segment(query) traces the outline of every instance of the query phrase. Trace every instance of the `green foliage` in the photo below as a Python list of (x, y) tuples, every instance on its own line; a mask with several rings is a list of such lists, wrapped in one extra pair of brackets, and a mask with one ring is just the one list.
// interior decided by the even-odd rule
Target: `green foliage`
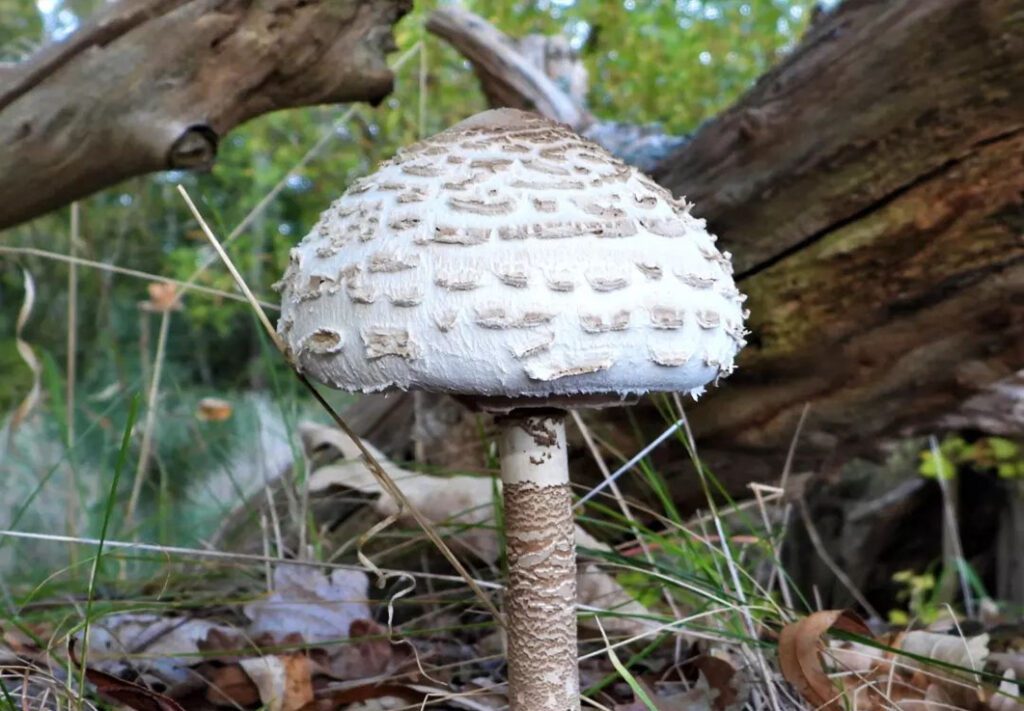
[(512, 36), (564, 33), (582, 45), (582, 55), (590, 76), (590, 107), (600, 118), (631, 123), (662, 122), (670, 131), (687, 133), (728, 105), (777, 58), (779, 52), (795, 43), (815, 2), (807, 0), (622, 0), (614, 2), (539, 2), (535, 5), (487, 0), (470, 6)]
[(935, 622), (945, 610), (934, 601), (938, 583), (935, 575), (929, 572), (917, 574), (910, 570), (898, 571), (893, 576), (893, 581), (899, 584), (902, 588), (896, 595), (896, 600), (905, 604), (906, 609), (898, 609), (890, 610), (888, 614), (890, 623), (901, 626), (906, 626), (915, 621), (925, 625)]
[(920, 452), (919, 472), (923, 477), (952, 479), (965, 467), (978, 471), (990, 471), (996, 473), (1000, 478), (1009, 479), (1024, 477), (1024, 451), (1019, 443), (1009, 439), (998, 437), (986, 437), (970, 443), (959, 436), (950, 435), (943, 440), (938, 448), (938, 456), (929, 449)]
[(0, 62), (12, 62), (20, 60), (36, 49), (40, 43), (43, 35), (42, 18), (34, 6), (22, 0), (0, 0)]

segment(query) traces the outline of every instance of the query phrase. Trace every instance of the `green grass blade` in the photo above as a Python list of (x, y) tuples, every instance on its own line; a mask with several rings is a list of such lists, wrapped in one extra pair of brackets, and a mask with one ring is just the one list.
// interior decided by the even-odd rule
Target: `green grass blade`
[(84, 694), (88, 647), (88, 637), (95, 594), (96, 582), (103, 551), (103, 546), (106, 539), (117, 495), (118, 485), (127, 459), (131, 441), (131, 434), (136, 420), (140, 398), (137, 392), (131, 400), (110, 488), (106, 502), (98, 545), (90, 573), (87, 594), (85, 617), (82, 637), (83, 641), (79, 685)]

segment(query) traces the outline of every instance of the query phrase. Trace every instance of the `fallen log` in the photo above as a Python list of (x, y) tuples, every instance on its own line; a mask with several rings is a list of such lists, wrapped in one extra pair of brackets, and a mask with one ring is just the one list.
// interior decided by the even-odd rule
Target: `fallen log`
[(673, 193), (687, 195), (736, 257), (737, 276), (749, 298), (751, 339), (735, 376), (692, 410), (693, 426), (703, 449), (737, 485), (743, 478), (776, 476), (806, 403), (811, 406), (798, 447), (804, 466), (818, 467), (864, 445), (931, 426), (990, 383), (1015, 374), (1024, 364), (1024, 16), (1019, 0), (904, 0), (884, 3), (857, 0), (821, 17), (793, 53), (758, 82), (736, 105), (706, 125), (653, 173)]
[(394, 49), (391, 27), (411, 6), (410, 0), (287, 0), (225, 3), (218, 0), (136, 0), (105, 5), (91, 20), (64, 41), (49, 45), (20, 63), (2, 66), (0, 81), (0, 229), (15, 225), (130, 177), (167, 169), (202, 170), (213, 165), (220, 139), (232, 129), (250, 118), (280, 109), (319, 104), (355, 101), (379, 102), (391, 91), (393, 80), (384, 55)]

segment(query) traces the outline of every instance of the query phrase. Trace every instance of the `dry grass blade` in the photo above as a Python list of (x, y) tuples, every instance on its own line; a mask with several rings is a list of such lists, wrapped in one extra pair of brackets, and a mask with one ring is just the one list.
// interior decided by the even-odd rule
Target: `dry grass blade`
[[(77, 353), (78, 281), (77, 264), (69, 261), (68, 278), (67, 348), (66, 361), (66, 414), (68, 434), (67, 438), (69, 443), (74, 442), (74, 418)], [(71, 218), (69, 242), (69, 256), (74, 257), (80, 237), (80, 204), (76, 201), (71, 204)], [(76, 492), (78, 487), (72, 487)]]
[(23, 270), (23, 279), (25, 295), (17, 317), (15, 330), (16, 346), (19, 355), (29, 368), (32, 373), (33, 379), (29, 392), (16, 409), (10, 423), (9, 436), (13, 436), (16, 429), (34, 409), (40, 400), (42, 366), (28, 342), (24, 340), (23, 333), (30, 317), (35, 303), (35, 283), (28, 270)]
[(147, 397), (147, 408), (138, 460), (131, 492), (124, 516), (124, 525), (127, 530), (133, 526), (135, 512), (137, 508), (150, 459), (155, 431), (160, 388), (169, 330), (171, 308), (162, 311), (159, 335), (150, 384)]
[[(142, 543), (137, 541), (107, 540), (101, 542), (104, 548), (151, 553), (167, 557), (180, 556), (239, 563), (265, 564), (286, 563), (290, 565), (311, 567), (321, 569), (341, 569), (365, 571), (362, 566), (296, 559), (285, 559), (274, 556), (242, 553)], [(101, 541), (95, 538), (0, 529), (0, 538), (6, 537), (19, 539), (56, 542), (96, 547), (100, 545)], [(403, 575), (448, 582), (464, 582), (464, 578), (460, 576), (423, 572), (412, 573), (390, 569), (381, 569), (385, 574), (397, 576)], [(477, 588), (501, 589), (501, 585), (481, 580), (472, 581)]]
[(857, 602), (873, 619), (884, 619), (840, 566), (836, 562), (825, 546), (809, 511), (805, 498), (801, 495), (797, 500), (797, 506), (806, 533), (816, 553), (822, 561), (851, 594)]
[[(182, 289), (241, 302), (248, 303), (248, 299), (241, 295), (209, 287), (194, 284), (160, 275), (110, 264), (35, 248), (0, 246), (0, 254), (30, 256), (92, 268), (98, 270), (149, 281), (172, 284)], [(279, 305), (263, 300), (257, 301), (263, 309), (278, 310)]]
[[(299, 379), (340, 428), (356, 445), (365, 463), (386, 492), (401, 504), (415, 520), (427, 536), (463, 579), (499, 624), (503, 624), (503, 619), (493, 603), (442, 539), (429, 521), (409, 500), (358, 436), (305, 377), (296, 370), (292, 370)], [(248, 298), (261, 323), (277, 348), (284, 355), (286, 351), (282, 341), (266, 315), (256, 302), (249, 288), (183, 187), (179, 185), (178, 190), (209, 241), (224, 263), (239, 287)]]

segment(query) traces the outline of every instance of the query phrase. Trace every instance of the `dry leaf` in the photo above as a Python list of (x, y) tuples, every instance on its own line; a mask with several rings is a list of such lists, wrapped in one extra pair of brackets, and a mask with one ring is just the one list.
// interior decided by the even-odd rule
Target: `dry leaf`
[(370, 619), (359, 619), (352, 622), (348, 634), (349, 642), (341, 646), (329, 661), (329, 674), (339, 680), (363, 679), (384, 675), (389, 671), (394, 660), (394, 648), (387, 638), (385, 628)]
[[(945, 668), (898, 653), (854, 642), (833, 642), (830, 646), (830, 655), (837, 665), (854, 673), (861, 680), (864, 691), (858, 698), (858, 706), (873, 708), (881, 704), (905, 707), (910, 711), (918, 711), (922, 705), (938, 708), (944, 704), (958, 708), (976, 708), (983, 696), (978, 677)], [(897, 634), (883, 640), (886, 646), (928, 659), (969, 669), (980, 670), (989, 657), (988, 636), (984, 634), (968, 638), (926, 630), (916, 630)]]
[(1010, 669), (1005, 672), (997, 693), (991, 695), (988, 704), (992, 711), (1024, 711), (1024, 698), (1021, 697), (1014, 670)]
[(313, 701), (314, 697), (311, 674), (311, 662), (305, 654), (289, 654), (287, 655), (271, 655), (240, 660), (239, 664), (256, 686), (259, 692), (259, 698), (268, 711), (298, 711)]
[[(923, 700), (937, 710), (952, 707), (969, 709), (980, 705), (982, 694), (979, 676), (940, 668), (908, 657), (898, 657), (902, 667), (901, 672), (904, 676), (909, 675), (911, 685), (924, 690)], [(977, 671), (982, 669), (989, 656), (989, 635), (983, 634), (968, 638), (922, 630), (916, 630), (899, 635), (892, 645), (911, 654)], [(908, 711), (914, 711), (912, 705), (908, 703)], [(911, 701), (911, 693), (906, 700)]]
[(298, 633), (307, 644), (346, 639), (353, 621), (371, 617), (368, 602), (368, 579), (365, 573), (357, 570), (336, 569), (328, 576), (315, 567), (281, 564), (274, 569), (273, 591), (267, 598), (244, 605), (244, 613), (252, 621), (248, 632), (254, 637), (264, 635), (279, 640)]
[[(409, 500), (433, 524), (450, 523), (458, 529), (448, 540), (490, 563), (496, 561), (500, 550), (497, 535), (493, 528), (495, 481), (489, 478), (468, 476), (434, 477), (403, 469), (390, 461), (371, 446), (366, 446)], [(309, 423), (301, 423), (300, 430), (307, 453), (311, 455), (325, 447), (333, 447), (342, 455), (342, 459), (317, 469), (310, 475), (309, 488), (313, 494), (337, 486), (377, 496), (373, 509), (383, 518), (400, 513), (399, 503), (382, 490), (376, 479), (362, 460), (361, 455), (350, 438), (335, 428)], [(398, 519), (409, 526), (415, 522), (407, 515)]]
[(746, 703), (749, 692), (748, 686), (742, 676), (730, 662), (711, 654), (704, 654), (692, 659), (688, 664), (697, 669), (699, 673), (698, 683), (695, 688), (707, 688), (712, 701), (713, 711), (738, 711)]
[[(84, 672), (87, 680), (94, 685), (100, 694), (119, 703), (135, 711), (185, 711), (182, 707), (173, 700), (145, 687), (98, 670), (85, 667)], [(73, 637), (69, 644), (69, 656), (73, 664), (81, 668), (81, 664), (77, 657), (75, 649), (76, 642)]]
[(85, 673), (87, 680), (95, 686), (100, 694), (128, 707), (134, 711), (185, 711), (182, 707), (170, 698), (139, 685), (93, 669), (86, 669)]
[[(643, 605), (634, 599), (618, 582), (613, 576), (599, 568), (595, 563), (581, 562), (577, 576), (578, 602), (584, 606), (614, 613), (600, 616), (601, 625), (609, 635), (632, 636), (645, 634), (659, 628), (659, 623), (652, 619), (652, 613)], [(593, 624), (594, 617), (586, 616), (580, 619), (580, 624), (585, 626)]]
[(158, 682), (170, 688), (196, 681), (190, 669), (202, 647), (201, 642), (213, 633), (234, 634), (230, 627), (207, 620), (164, 616), (146, 613), (125, 613), (105, 617), (93, 624), (89, 631), (89, 658), (91, 667), (115, 676), (137, 676), (149, 683)]
[[(500, 482), (484, 477), (463, 476), (435, 477), (403, 469), (391, 462), (371, 446), (366, 445), (409, 500), (433, 525), (450, 524), (458, 528), (447, 540), (456, 543), (455, 547), (470, 551), (489, 564), (496, 563), (500, 550), (499, 538), (495, 526), (494, 495), (500, 488)], [(382, 517), (400, 514), (398, 502), (382, 491), (375, 478), (363, 463), (359, 452), (352, 440), (338, 429), (312, 423), (302, 423), (299, 427), (307, 454), (313, 459), (315, 454), (327, 447), (335, 448), (343, 458), (316, 469), (310, 476), (310, 492), (316, 492), (339, 486), (378, 496), (373, 508)], [(577, 580), (580, 603), (617, 614), (601, 617), (605, 630), (615, 635), (632, 636), (646, 633), (659, 626), (650, 618), (651, 612), (626, 592), (614, 577), (603, 571), (595, 563), (581, 565)], [(576, 525), (575, 536), (577, 546), (594, 550), (611, 551), (606, 545), (596, 540), (580, 527)], [(410, 517), (398, 519), (409, 525), (415, 524)]]
[(207, 397), (200, 400), (197, 405), (196, 418), (201, 421), (210, 422), (222, 422), (230, 419), (233, 413), (233, 405), (228, 401), (223, 399), (211, 397)]
[(829, 610), (815, 613), (807, 617), (785, 626), (780, 633), (779, 644), (779, 660), (782, 673), (786, 680), (796, 688), (799, 693), (813, 705), (832, 711), (842, 711), (840, 700), (846, 690), (836, 687), (826, 674), (822, 664), (821, 654), (824, 649), (823, 635), (831, 629), (835, 628), (869, 637), (873, 636), (863, 621), (852, 613), (844, 610)]
[(260, 702), (260, 694), (258, 688), (251, 678), (237, 662), (223, 666), (213, 667), (203, 672), (208, 684), (206, 695), (207, 700), (217, 705), (235, 708), (253, 706)]
[(181, 300), (178, 296), (178, 289), (175, 284), (168, 282), (150, 282), (147, 286), (147, 290), (149, 297), (149, 301), (141, 302), (140, 306), (146, 310), (152, 311), (160, 313), (171, 310), (181, 310), (182, 307)]
[[(909, 653), (946, 663), (978, 671), (982, 670), (989, 653), (989, 635), (983, 634), (968, 638), (954, 635), (921, 630), (916, 630), (901, 634), (893, 645)], [(921, 669), (928, 668), (923, 663), (904, 657), (904, 663)]]

